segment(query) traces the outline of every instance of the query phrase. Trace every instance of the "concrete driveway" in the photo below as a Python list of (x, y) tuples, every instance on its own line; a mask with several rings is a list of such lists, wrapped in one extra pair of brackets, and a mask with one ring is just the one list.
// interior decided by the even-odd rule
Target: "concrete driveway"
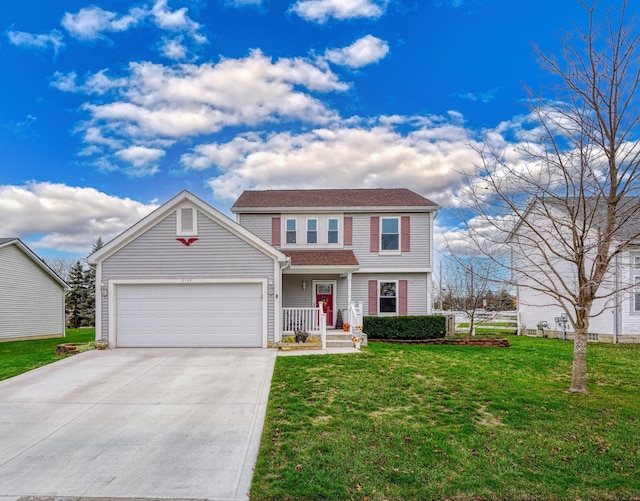
[(166, 349), (121, 349), (86, 352), (7, 380), (0, 382), (0, 500), (16, 499), (22, 496), (176, 498), (227, 500), (246, 499), (259, 446), (276, 352), (264, 349)]

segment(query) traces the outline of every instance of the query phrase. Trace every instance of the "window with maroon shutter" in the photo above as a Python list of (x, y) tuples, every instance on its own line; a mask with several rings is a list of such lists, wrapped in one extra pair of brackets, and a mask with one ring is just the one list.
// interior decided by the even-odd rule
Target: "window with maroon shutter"
[(379, 232), (380, 228), (379, 217), (373, 215), (370, 219), (370, 252), (379, 252), (379, 243), (380, 237)]
[(401, 280), (398, 282), (399, 290), (398, 292), (399, 296), (398, 315), (408, 315), (408, 280)]
[(353, 245), (353, 218), (350, 216), (344, 218), (344, 245), (350, 246)]
[(281, 219), (278, 217), (272, 217), (272, 245), (277, 246), (281, 246)]
[(369, 309), (369, 315), (377, 315), (378, 309), (377, 310), (378, 302), (378, 284), (377, 280), (370, 280), (368, 285), (369, 285), (368, 297)]
[(403, 216), (401, 219), (401, 252), (410, 252), (410, 216)]
[(397, 313), (398, 297), (397, 282), (393, 281), (379, 281), (379, 312), (382, 313), (391, 313), (389, 314)]

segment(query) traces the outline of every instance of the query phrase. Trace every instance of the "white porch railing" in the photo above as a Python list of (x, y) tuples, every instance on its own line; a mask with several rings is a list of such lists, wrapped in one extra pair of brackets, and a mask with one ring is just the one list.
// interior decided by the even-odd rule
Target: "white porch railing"
[(348, 322), (350, 326), (350, 330), (351, 334), (353, 334), (357, 326), (363, 326), (363, 302), (355, 303), (357, 302), (351, 302), (349, 306), (348, 315)]
[(319, 307), (303, 308), (282, 307), (282, 335), (293, 335), (296, 331), (301, 330), (321, 339), (323, 349), (326, 349), (326, 314), (323, 310), (321, 304)]

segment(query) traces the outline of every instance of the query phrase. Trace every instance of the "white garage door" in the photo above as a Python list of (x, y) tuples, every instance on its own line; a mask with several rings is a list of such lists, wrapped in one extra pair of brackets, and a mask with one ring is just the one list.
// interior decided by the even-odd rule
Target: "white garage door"
[(116, 345), (121, 347), (262, 347), (262, 285), (257, 283), (235, 283), (191, 284), (136, 284), (116, 285)]

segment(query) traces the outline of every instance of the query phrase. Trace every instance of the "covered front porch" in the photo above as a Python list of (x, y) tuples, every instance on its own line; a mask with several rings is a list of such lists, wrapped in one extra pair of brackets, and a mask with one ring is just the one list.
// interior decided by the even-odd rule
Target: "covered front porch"
[(347, 334), (351, 335), (351, 327), (362, 326), (362, 303), (355, 302), (352, 295), (353, 273), (360, 266), (351, 251), (292, 251), (287, 253), (291, 258), (291, 266), (282, 273), (282, 302), (280, 340), (287, 336), (295, 335), (296, 331), (301, 330), (322, 339), (323, 347), (326, 347), (327, 332), (343, 332), (343, 324), (350, 324)]

